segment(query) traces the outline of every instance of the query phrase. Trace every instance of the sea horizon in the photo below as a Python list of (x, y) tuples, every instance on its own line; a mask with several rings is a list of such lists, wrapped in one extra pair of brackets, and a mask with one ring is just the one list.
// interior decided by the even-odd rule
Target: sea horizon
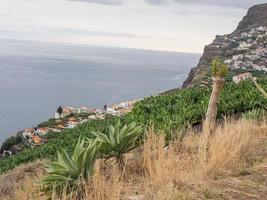
[(33, 127), (46, 120), (53, 117), (54, 113), (58, 106), (84, 106), (96, 108), (101, 108), (105, 104), (109, 105), (127, 100), (141, 98), (156, 94), (171, 89), (180, 87), (187, 76), (191, 68), (196, 66), (201, 54), (171, 52), (154, 50), (134, 49), (115, 47), (107, 47), (91, 45), (83, 45), (51, 42), (8, 39), (0, 39), (0, 91), (3, 95), (0, 101), (0, 112), (2, 113), (0, 121), (0, 144), (8, 137), (26, 128)]

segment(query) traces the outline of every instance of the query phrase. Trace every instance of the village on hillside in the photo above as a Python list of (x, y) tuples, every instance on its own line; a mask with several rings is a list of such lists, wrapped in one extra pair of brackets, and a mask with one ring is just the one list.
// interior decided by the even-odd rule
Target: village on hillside
[(222, 36), (217, 36), (216, 40), (220, 42), (215, 48), (221, 48), (225, 49), (225, 55), (227, 56), (224, 62), (228, 65), (230, 69), (235, 70), (242, 70), (247, 72), (240, 74), (234, 75), (232, 80), (237, 83), (238, 83), (242, 80), (246, 79), (251, 78), (254, 72), (259, 72), (263, 74), (267, 74), (267, 27), (260, 26), (260, 27), (243, 32), (240, 34), (234, 34)]
[[(47, 142), (44, 136), (45, 136), (50, 132), (59, 133), (66, 129), (71, 129), (76, 127), (80, 124), (94, 120), (102, 120), (110, 115), (115, 116), (120, 116), (125, 114), (131, 111), (134, 105), (138, 100), (133, 100), (131, 101), (127, 101), (117, 104), (115, 104), (109, 107), (106, 104), (103, 109), (95, 109), (84, 106), (78, 108), (72, 107), (59, 107), (55, 113), (55, 116), (46, 122), (41, 123), (36, 127), (31, 128), (27, 128), (23, 130), (18, 132), (16, 136), (22, 138), (23, 144), (32, 147), (38, 146), (43, 144)], [(16, 153), (16, 152), (20, 151), (20, 147), (13, 147), (13, 150), (5, 150), (1, 156), (0, 154), (0, 159), (2, 155), (2, 157), (9, 156)]]

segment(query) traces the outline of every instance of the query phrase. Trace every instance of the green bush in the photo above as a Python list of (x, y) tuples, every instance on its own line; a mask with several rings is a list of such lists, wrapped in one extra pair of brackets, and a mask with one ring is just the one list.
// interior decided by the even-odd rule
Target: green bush
[(250, 111), (248, 111), (242, 114), (242, 118), (250, 120), (259, 120), (263, 119), (266, 115), (266, 111), (262, 110), (264, 109), (257, 108), (259, 109), (254, 109)]
[(60, 192), (64, 189), (67, 189), (67, 191), (71, 191), (80, 185), (81, 181), (87, 180), (93, 173), (94, 165), (98, 155), (98, 147), (96, 142), (90, 141), (87, 145), (84, 140), (79, 140), (74, 150), (72, 157), (70, 157), (66, 151), (58, 152), (58, 157), (57, 161), (47, 164), (46, 168), (47, 174), (44, 178), (41, 179), (40, 183), (44, 192), (50, 192), (55, 191)]
[(132, 123), (128, 125), (121, 126), (121, 124), (119, 120), (115, 125), (116, 126), (110, 125), (108, 131), (107, 131), (103, 133), (99, 131), (93, 132), (92, 132), (96, 137), (96, 141), (100, 143), (100, 152), (105, 156), (111, 157), (109, 156), (115, 157), (120, 168), (124, 167), (123, 154), (126, 153), (136, 146), (137, 139), (142, 135), (143, 131), (142, 127), (138, 126), (134, 123)]
[(2, 145), (0, 151), (1, 152), (3, 152), (5, 150), (10, 150), (11, 147), (15, 145), (20, 144), (22, 142), (22, 138), (19, 136), (12, 136), (7, 139), (5, 141)]

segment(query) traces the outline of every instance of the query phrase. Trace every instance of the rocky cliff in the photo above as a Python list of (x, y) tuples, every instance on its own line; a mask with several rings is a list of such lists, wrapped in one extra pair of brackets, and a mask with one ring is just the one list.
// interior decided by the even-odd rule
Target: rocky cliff
[[(263, 61), (267, 59), (267, 44), (266, 46), (267, 37), (266, 39), (267, 31), (267, 3), (265, 4), (255, 5), (249, 9), (247, 14), (242, 20), (239, 24), (237, 28), (233, 33), (221, 36), (216, 36), (215, 40), (209, 45), (205, 46), (203, 54), (197, 66), (191, 70), (188, 77), (183, 84), (183, 88), (196, 86), (197, 85), (206, 85), (210, 83), (210, 70), (209, 68), (211, 60), (215, 57), (218, 57), (224, 60), (233, 58), (233, 56), (241, 54), (246, 54), (249, 56), (253, 56), (256, 52), (261, 50), (265, 48), (266, 52), (263, 51), (263, 54), (257, 55), (261, 57)], [(260, 66), (267, 64), (258, 60), (254, 61), (244, 60), (246, 64), (250, 63), (252, 66), (247, 69), (253, 70), (256, 64)], [(258, 31), (259, 28), (259, 32), (262, 29), (266, 30), (266, 33), (258, 32), (256, 36), (253, 31)], [(232, 69), (238, 69), (238, 65), (236, 63), (232, 63)], [(229, 63), (232, 61), (229, 59)], [(245, 68), (242, 66), (243, 70)]]

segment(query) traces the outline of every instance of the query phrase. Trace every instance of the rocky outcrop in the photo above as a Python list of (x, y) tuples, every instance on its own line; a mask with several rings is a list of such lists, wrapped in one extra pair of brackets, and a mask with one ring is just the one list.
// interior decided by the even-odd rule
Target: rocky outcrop
[(204, 52), (197, 66), (197, 67), (191, 69), (187, 79), (184, 82), (182, 88), (192, 87), (198, 85), (205, 85), (209, 84), (211, 80), (210, 75), (210, 71), (209, 67), (212, 59), (216, 57), (223, 59), (225, 59), (230, 56), (234, 55), (235, 51), (236, 44), (224, 38), (232, 38), (240, 34), (245, 31), (262, 26), (267, 27), (267, 3), (265, 4), (257, 5), (250, 8), (246, 16), (242, 20), (239, 24), (237, 28), (233, 33), (226, 35), (220, 36), (216, 36), (215, 40), (209, 45), (204, 48)]
[(255, 28), (259, 27), (260, 26), (267, 26), (267, 2), (266, 4), (256, 5), (252, 7), (249, 9), (247, 14), (242, 20), (239, 24), (237, 28), (234, 33), (238, 33)]

